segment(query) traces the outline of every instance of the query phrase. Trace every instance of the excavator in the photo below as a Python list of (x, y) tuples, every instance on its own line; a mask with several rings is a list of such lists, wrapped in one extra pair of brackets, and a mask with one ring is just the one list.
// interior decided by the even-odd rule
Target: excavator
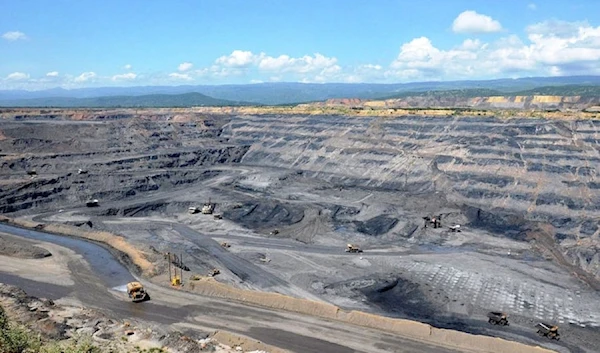
[(143, 286), (140, 282), (129, 282), (127, 285), (127, 292), (129, 297), (132, 301), (133, 302), (141, 302), (146, 300), (150, 298), (149, 297), (146, 291)]

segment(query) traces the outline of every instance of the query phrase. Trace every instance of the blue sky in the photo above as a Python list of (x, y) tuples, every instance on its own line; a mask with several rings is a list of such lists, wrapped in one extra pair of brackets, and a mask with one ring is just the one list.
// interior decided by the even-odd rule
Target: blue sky
[(302, 1), (282, 0), (113, 1), (45, 0), (0, 0), (0, 89), (38, 89), (60, 87), (248, 83), (276, 81), (323, 82), (397, 82), (584, 74), (600, 74), (600, 0), (543, 1), (499, 0), (426, 0), (414, 1), (392, 0), (306, 0)]

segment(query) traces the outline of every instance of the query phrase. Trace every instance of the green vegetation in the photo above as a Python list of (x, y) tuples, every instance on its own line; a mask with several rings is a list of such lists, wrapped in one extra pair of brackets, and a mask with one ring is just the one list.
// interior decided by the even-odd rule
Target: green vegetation
[(92, 344), (90, 339), (76, 339), (63, 342), (54, 342), (50, 343), (42, 341), (41, 337), (25, 327), (9, 320), (4, 309), (0, 305), (0, 353), (101, 353), (100, 349)]
[(199, 93), (191, 92), (193, 93), (175, 94), (156, 94), (136, 96), (108, 96), (92, 98), (67, 98), (63, 97), (0, 101), (0, 106), (11, 107), (54, 107), (59, 108), (63, 107), (76, 108), (106, 108), (110, 107), (119, 108), (125, 108), (148, 107), (152, 108), (169, 107), (217, 106), (236, 106), (251, 105), (248, 103), (213, 98)]
[(574, 85), (563, 85), (561, 86), (546, 86), (527, 90), (513, 91), (508, 92), (491, 89), (478, 88), (443, 90), (434, 90), (414, 92), (404, 92), (381, 99), (397, 99), (411, 97), (453, 98), (470, 98), (479, 97), (502, 96), (530, 96), (537, 95), (560, 96), (600, 97), (600, 86)]
[(501, 96), (507, 94), (496, 90), (488, 89), (481, 89), (475, 88), (473, 89), (464, 89), (442, 90), (436, 90), (417, 92), (403, 92), (384, 99), (394, 99), (412, 97), (421, 97), (444, 98), (466, 98), (488, 96)]
[(571, 96), (594, 97), (600, 97), (600, 86), (572, 85), (567, 85), (563, 86), (551, 86), (541, 87), (524, 91), (517, 92), (517, 93), (511, 95), (539, 95), (562, 96)]

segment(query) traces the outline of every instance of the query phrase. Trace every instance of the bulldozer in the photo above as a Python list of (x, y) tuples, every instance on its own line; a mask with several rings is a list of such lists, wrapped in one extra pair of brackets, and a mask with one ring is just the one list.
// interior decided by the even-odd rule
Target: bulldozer
[(220, 274), (220, 270), (216, 268), (215, 268), (211, 270), (210, 270), (208, 274), (208, 276), (213, 277), (214, 277), (219, 274)]
[(347, 247), (345, 251), (351, 253), (362, 253), (363, 251), (359, 246), (352, 244), (347, 244)]
[(188, 209), (188, 213), (191, 214), (195, 214), (199, 212), (200, 211), (198, 207), (189, 207)]
[(143, 286), (140, 282), (129, 282), (127, 285), (127, 292), (129, 297), (132, 301), (133, 302), (141, 302), (147, 300), (149, 297)]

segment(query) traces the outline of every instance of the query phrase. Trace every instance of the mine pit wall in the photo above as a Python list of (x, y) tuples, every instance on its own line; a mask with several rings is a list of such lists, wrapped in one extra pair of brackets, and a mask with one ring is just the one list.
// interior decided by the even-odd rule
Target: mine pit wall
[[(164, 190), (191, 185), (215, 176), (211, 171), (198, 171), (199, 167), (204, 169), (213, 165), (234, 164), (239, 162), (250, 146), (229, 144), (219, 139), (222, 126), (230, 119), (226, 117), (173, 110), (135, 113), (131, 110), (123, 111), (61, 111), (51, 114), (41, 110), (21, 117), (25, 120), (17, 123), (13, 120), (1, 121), (0, 130), (0, 174), (4, 182), (0, 185), (0, 212), (21, 214), (32, 208), (39, 210), (61, 207), (65, 204), (84, 204), (87, 199), (98, 199), (104, 202), (119, 200), (149, 191)], [(36, 178), (30, 178), (26, 173), (34, 169), (37, 173)], [(80, 168), (89, 172), (82, 175), (76, 174)], [(19, 120), (21, 112), (12, 118)]]
[[(405, 337), (444, 347), (458, 349), (465, 352), (514, 353), (546, 353), (555, 352), (544, 348), (531, 346), (494, 337), (477, 335), (444, 329), (439, 329), (426, 324), (414, 321), (384, 317), (359, 311), (345, 311), (336, 306), (326, 303), (290, 297), (276, 293), (260, 292), (240, 289), (218, 282), (212, 278), (203, 278), (198, 281), (190, 282), (189, 286), (193, 292), (201, 295), (240, 302), (245, 304), (303, 314), (389, 332)], [(113, 249), (127, 257), (126, 265), (133, 266), (145, 276), (154, 276), (153, 266), (140, 251), (121, 237), (107, 232), (99, 232), (85, 231), (75, 227), (59, 224), (43, 224), (43, 231), (76, 237), (100, 243)], [(0, 221), (17, 226), (32, 229), (40, 228), (38, 223), (20, 219), (12, 219), (0, 215)]]
[[(232, 142), (253, 145), (242, 159), (242, 163), (305, 170), (307, 175), (367, 188), (387, 188), (391, 191), (408, 191), (412, 193), (442, 192), (450, 202), (482, 209), (494, 215), (514, 215), (528, 222), (552, 223), (556, 240), (571, 249), (566, 253), (570, 261), (600, 278), (600, 256), (599, 241), (598, 220), (600, 216), (600, 183), (597, 179), (600, 163), (600, 120), (566, 121), (538, 119), (500, 119), (489, 117), (424, 117), (410, 116), (399, 118), (324, 116), (261, 116), (239, 116), (223, 127), (223, 137)], [(502, 234), (507, 222), (471, 219)], [(523, 236), (529, 225), (515, 231), (515, 236)]]

